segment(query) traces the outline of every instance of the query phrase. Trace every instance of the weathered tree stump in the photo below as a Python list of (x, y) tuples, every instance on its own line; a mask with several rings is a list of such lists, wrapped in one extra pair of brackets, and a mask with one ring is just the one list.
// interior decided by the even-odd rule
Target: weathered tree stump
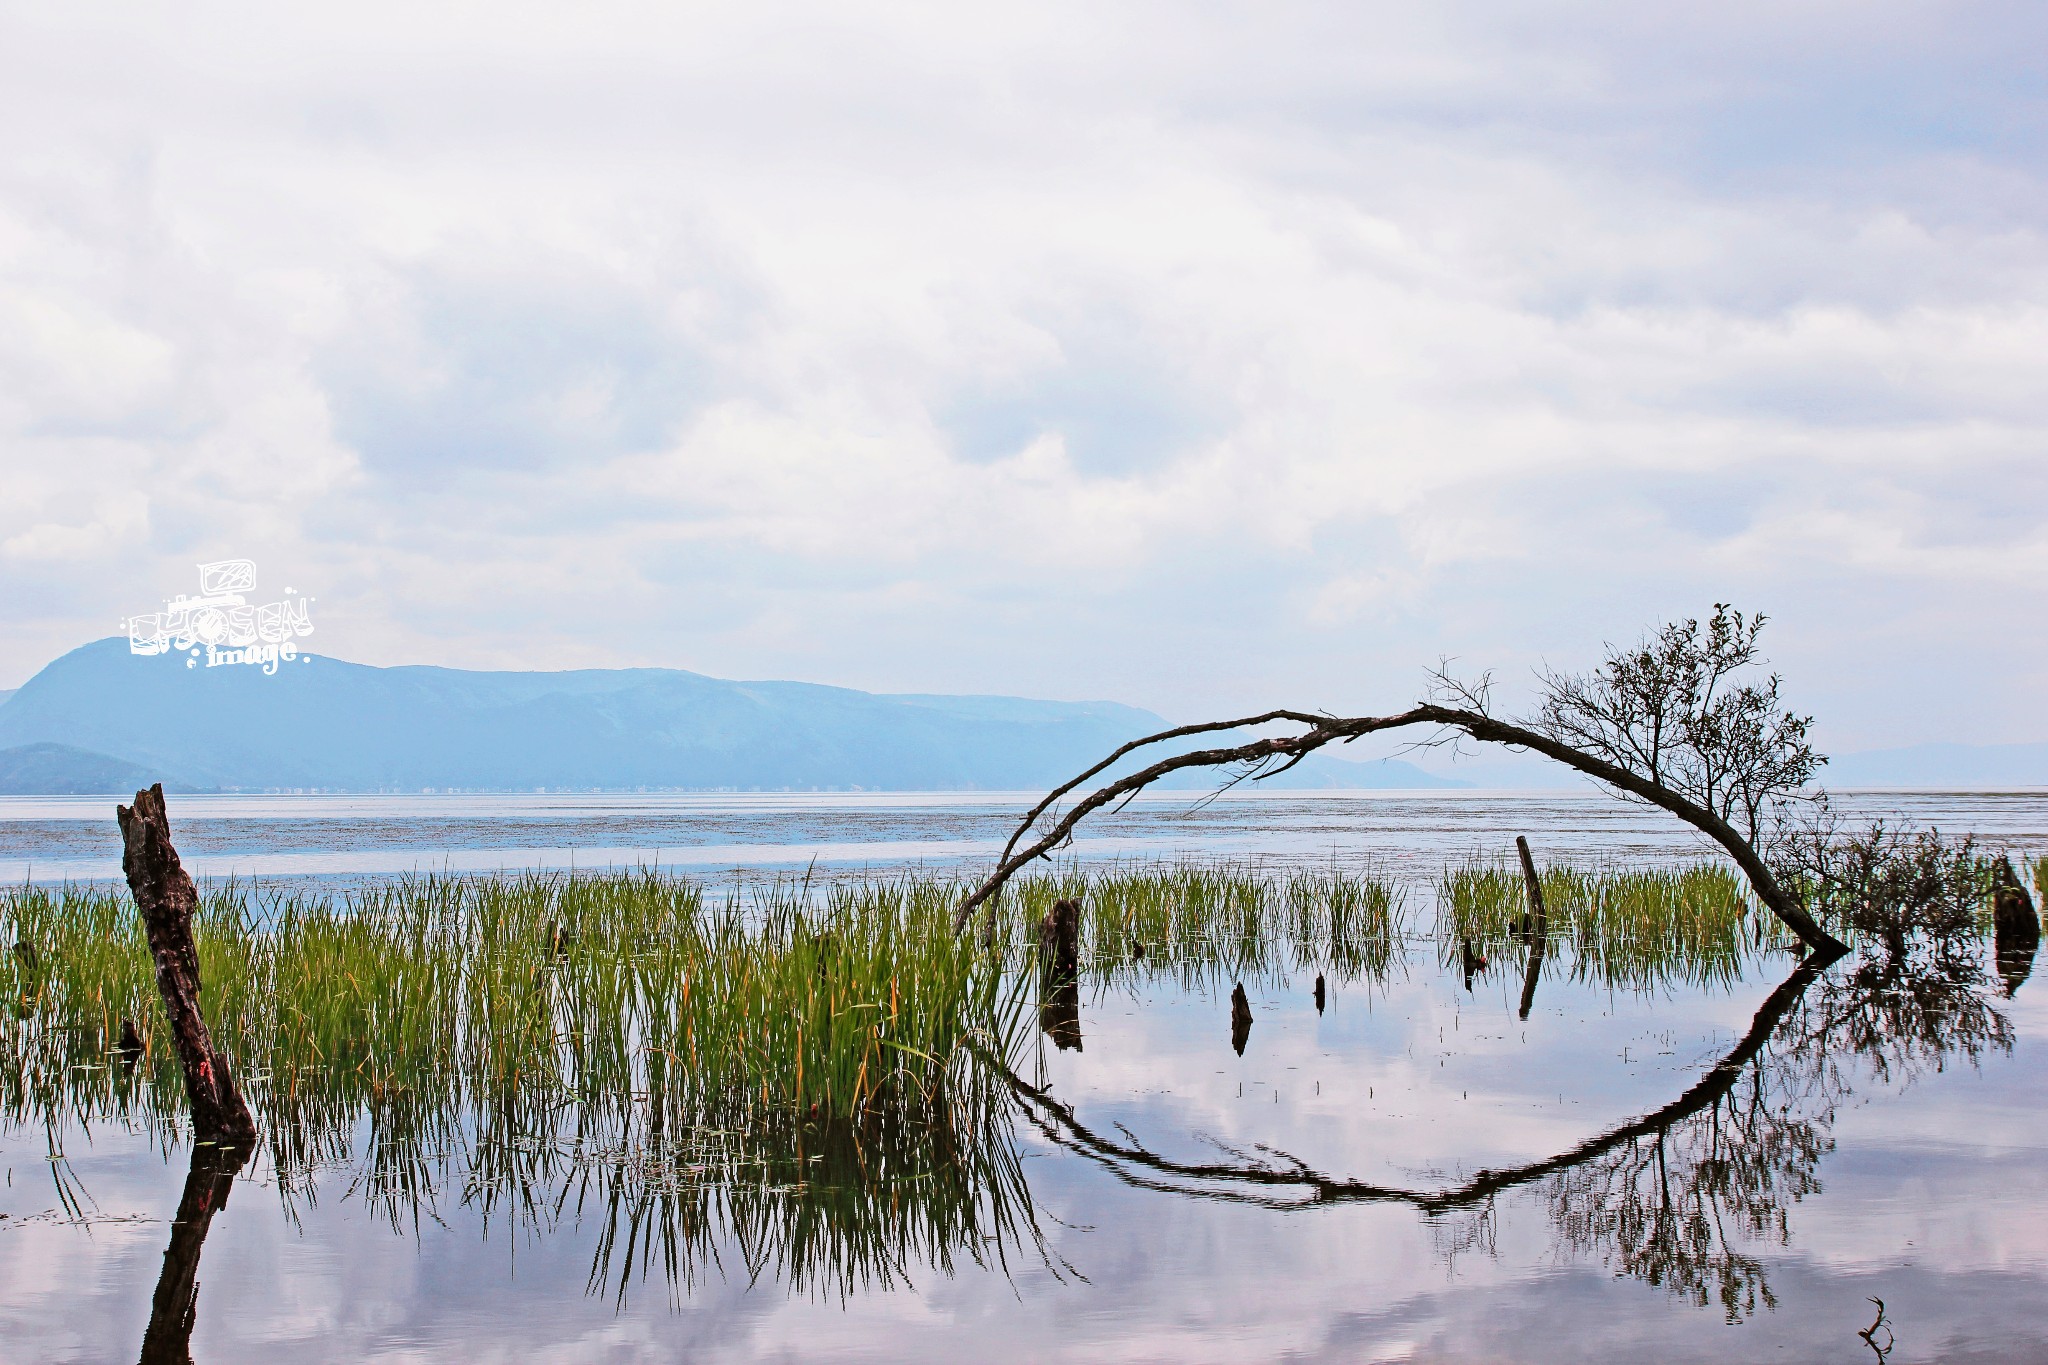
[(1079, 900), (1061, 899), (1056, 901), (1040, 925), (1041, 962), (1044, 970), (1054, 982), (1078, 980), (1078, 941), (1081, 909)]
[(1231, 1039), (1233, 1048), (1237, 1055), (1242, 1056), (1246, 1046), (1253, 1019), (1246, 993), (1241, 982), (1235, 985), (1232, 997), (1231, 1022)]
[(1528, 942), (1521, 996), (1519, 1001), (1518, 1016), (1520, 1020), (1527, 1021), (1532, 1011), (1534, 998), (1539, 981), (1547, 947), (1547, 935), (1531, 935)]
[(1080, 901), (1064, 898), (1056, 901), (1040, 925), (1040, 1026), (1060, 1050), (1082, 1050), (1078, 977)]
[(2030, 974), (2041, 940), (2041, 921), (2031, 897), (2017, 876), (2008, 857), (2001, 857), (1993, 869), (1993, 907), (1995, 962), (2010, 998)]
[(143, 919), (192, 1112), (196, 1139), (239, 1150), (254, 1146), (255, 1124), (233, 1078), (228, 1062), (213, 1043), (200, 1004), (201, 984), (191, 922), (198, 903), (197, 893), (172, 844), (161, 784), (137, 793), (133, 807), (116, 806), (124, 843), (123, 870)]
[(123, 1077), (131, 1076), (145, 1053), (145, 1048), (132, 1020), (122, 1017), (115, 1050)]

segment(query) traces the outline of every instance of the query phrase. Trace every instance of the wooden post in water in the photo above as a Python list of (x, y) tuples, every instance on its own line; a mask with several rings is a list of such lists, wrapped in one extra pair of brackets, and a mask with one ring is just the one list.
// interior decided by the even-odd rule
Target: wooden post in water
[(1540, 880), (1534, 864), (1531, 849), (1526, 837), (1517, 835), (1516, 842), (1519, 859), (1524, 878), (1528, 906), (1527, 915), (1524, 921), (1525, 934), (1547, 933), (1547, 918)]
[(136, 794), (134, 807), (116, 806), (124, 843), (123, 870), (143, 919), (191, 1108), (196, 1139), (240, 1151), (254, 1146), (255, 1124), (234, 1080), (227, 1060), (213, 1044), (200, 1004), (201, 984), (191, 921), (198, 904), (196, 890), (171, 841), (162, 788), (160, 783)]
[(1527, 952), (1522, 993), (1519, 1006), (1519, 1018), (1526, 1021), (1533, 1007), (1533, 1001), (1547, 947), (1547, 914), (1542, 895), (1541, 883), (1534, 864), (1530, 846), (1525, 836), (1517, 836), (1516, 845), (1525, 883), (1528, 905), (1524, 920), (1524, 936)]

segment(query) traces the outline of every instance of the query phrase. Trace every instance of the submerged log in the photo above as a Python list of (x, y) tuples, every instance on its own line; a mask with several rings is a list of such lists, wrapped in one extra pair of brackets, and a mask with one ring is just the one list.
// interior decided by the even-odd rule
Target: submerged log
[(123, 1077), (132, 1075), (145, 1052), (145, 1047), (132, 1021), (124, 1016), (121, 1021), (115, 1052)]
[(1244, 1052), (1253, 1020), (1246, 993), (1241, 982), (1236, 984), (1233, 991), (1231, 1016), (1232, 1046), (1237, 1055), (1242, 1056)]
[(254, 1145), (255, 1124), (235, 1082), (228, 1063), (213, 1043), (200, 1004), (201, 984), (191, 921), (198, 903), (196, 890), (172, 843), (161, 784), (136, 794), (134, 807), (116, 806), (124, 842), (123, 871), (142, 915), (191, 1108), (196, 1139), (240, 1150)]

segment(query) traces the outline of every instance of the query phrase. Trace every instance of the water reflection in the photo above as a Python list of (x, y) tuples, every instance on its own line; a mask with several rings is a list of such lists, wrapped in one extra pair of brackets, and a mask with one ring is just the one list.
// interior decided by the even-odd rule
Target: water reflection
[(1064, 980), (1049, 982), (1041, 998), (1040, 1021), (1043, 1034), (1061, 1050), (1083, 1051), (1080, 992), (1078, 979), (1068, 978)]
[(190, 1339), (196, 1321), (200, 1254), (215, 1215), (225, 1207), (237, 1174), (247, 1162), (248, 1152), (205, 1143), (195, 1145), (164, 1260), (140, 1354), (141, 1365), (191, 1365)]
[[(1571, 1257), (1598, 1258), (1617, 1274), (1658, 1286), (1697, 1306), (1717, 1305), (1731, 1323), (1775, 1303), (1762, 1259), (1745, 1246), (1789, 1243), (1791, 1208), (1821, 1188), (1820, 1163), (1834, 1149), (1835, 1113), (1860, 1085), (1896, 1089), (1928, 1070), (2012, 1049), (2013, 1032), (1974, 956), (1949, 956), (1929, 963), (1886, 957), (1801, 961), (1763, 1001), (1737, 1043), (1673, 1100), (1554, 1155), (1435, 1187), (1402, 1186), (1330, 1175), (1283, 1149), (1222, 1145), (1215, 1161), (1172, 1158), (1123, 1129), (1105, 1132), (1047, 1089), (1013, 1076), (1012, 1087), (1041, 1134), (1135, 1188), (1283, 1210), (1355, 1203), (1406, 1203), (1431, 1223), (1443, 1256), (1491, 1250), (1501, 1198), (1519, 1193), (1546, 1210), (1558, 1250)], [(1543, 948), (1532, 943), (1525, 965), (1524, 1006), (1539, 974)], [(1458, 966), (1466, 972), (1486, 970), (1467, 947)]]
[[(586, 1290), (624, 1307), (636, 1286), (653, 1283), (679, 1304), (711, 1277), (783, 1284), (793, 1293), (844, 1299), (912, 1284), (922, 1273), (949, 1278), (971, 1266), (1009, 1275), (1019, 1256), (1062, 1277), (1069, 1269), (1047, 1245), (1023, 1170), (1007, 1097), (991, 1092), (947, 1105), (948, 1122), (907, 1124), (883, 1115), (852, 1125), (794, 1125), (778, 1132), (663, 1131), (658, 1106), (627, 1115), (595, 1115), (571, 1105), (549, 1115), (516, 1100), (468, 1114), (413, 1101), (375, 1108), (352, 1138), (286, 1126), (266, 1152), (285, 1214), (296, 1222), (320, 1200), (324, 1178), (338, 1171), (346, 1180), (344, 1195), (408, 1238), (443, 1220), (447, 1201), (513, 1236), (549, 1235), (573, 1226), (595, 1236)], [(166, 1255), (142, 1355), (143, 1361), (186, 1361), (197, 1301), (197, 1267), (213, 1215), (223, 1207), (246, 1157), (203, 1146), (195, 1149)]]
[[(1822, 961), (1752, 956), (1785, 971), (1731, 1047), (1667, 1102), (1550, 1155), (1432, 1186), (1376, 1183), (1324, 1171), (1284, 1151), (1244, 1144), (1195, 1162), (1169, 1156), (989, 1058), (947, 1075), (951, 1091), (923, 1122), (879, 1112), (858, 1124), (788, 1121), (736, 1131), (680, 1123), (659, 1062), (634, 1094), (473, 1083), (437, 1096), (415, 1088), (381, 1089), (357, 1072), (299, 1071), (289, 1091), (266, 1083), (264, 1168), (288, 1217), (301, 1218), (333, 1189), (410, 1238), (459, 1207), (493, 1230), (538, 1237), (581, 1227), (591, 1238), (587, 1291), (622, 1305), (650, 1287), (680, 1303), (713, 1279), (784, 1284), (791, 1292), (840, 1299), (979, 1269), (1006, 1276), (1021, 1265), (1069, 1274), (1049, 1242), (1025, 1172), (1023, 1137), (1032, 1130), (1137, 1189), (1286, 1211), (1360, 1203), (1404, 1204), (1427, 1223), (1444, 1258), (1488, 1252), (1510, 1200), (1541, 1211), (1561, 1257), (1590, 1260), (1736, 1322), (1775, 1303), (1768, 1251), (1790, 1242), (1795, 1207), (1819, 1189), (1840, 1109), (1852, 1096), (2012, 1049), (2014, 1032), (1996, 997), (2014, 988), (2006, 942)], [(189, 1171), (151, 1316), (144, 1360), (184, 1360), (196, 1309), (198, 1254), (236, 1173), (204, 1148)], [(1040, 978), (1039, 1023), (1054, 1052), (1081, 1046), (1084, 983), (1098, 1001), (1156, 973), (1169, 985), (1190, 972), (1214, 981), (1221, 968), (1200, 966), (1163, 941), (1142, 952), (1092, 952)], [(81, 1071), (82, 1056), (52, 1054), (53, 1071), (13, 1070), (12, 1116), (157, 1115), (148, 1068), (118, 1050), (100, 1072)], [(1492, 962), (1465, 943), (1443, 956), (1453, 982), (1501, 968), (1506, 1001), (1526, 1018), (1538, 993), (1587, 973), (1570, 940), (1528, 932), (1491, 945)], [(1314, 966), (1318, 1012), (1326, 1001), (1325, 970), (1354, 985), (1402, 970), (1403, 955), (1315, 950), (1237, 955), (1283, 977)], [(1231, 1046), (1242, 1055), (1253, 1026), (1243, 982), (1231, 991)], [(1700, 970), (1676, 949), (1656, 971), (1681, 982)], [(1220, 989), (1206, 1028), (1204, 1047), (1220, 1048)], [(1630, 970), (1643, 980), (1651, 959), (1638, 953)]]

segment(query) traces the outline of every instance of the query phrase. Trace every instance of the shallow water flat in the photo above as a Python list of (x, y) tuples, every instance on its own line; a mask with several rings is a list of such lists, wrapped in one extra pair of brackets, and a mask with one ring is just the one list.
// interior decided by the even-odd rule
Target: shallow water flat
[[(573, 794), (192, 796), (171, 798), (172, 821), (188, 867), (200, 878), (253, 878), (287, 888), (321, 888), (412, 873), (590, 869), (644, 866), (764, 874), (814, 869), (817, 875), (842, 878), (987, 866), (1035, 797), (1016, 793), (866, 794)], [(1083, 860), (1256, 857), (1284, 864), (1368, 860), (1429, 882), (1448, 860), (1498, 857), (1518, 833), (1535, 837), (1544, 858), (1557, 862), (1668, 863), (1696, 858), (1708, 849), (1694, 830), (1662, 812), (1589, 790), (1529, 792), (1236, 792), (1216, 797), (1184, 792), (1147, 794), (1119, 811), (1100, 812), (1084, 823), (1068, 853)], [(109, 797), (24, 798), (0, 798), (0, 883), (119, 879), (119, 842)], [(1909, 820), (2015, 847), (2048, 850), (2048, 792), (1845, 792), (1837, 801), (1846, 817)]]

